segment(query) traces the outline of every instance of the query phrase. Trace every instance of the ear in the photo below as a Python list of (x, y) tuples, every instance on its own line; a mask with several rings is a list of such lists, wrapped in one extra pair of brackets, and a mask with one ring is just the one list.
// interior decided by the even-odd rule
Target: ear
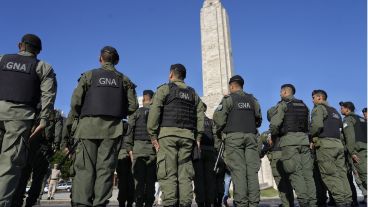
[(19, 50), (22, 51), (24, 50), (23, 43), (21, 42), (19, 42), (18, 45)]
[(103, 63), (102, 57), (100, 55), (99, 57), (99, 62), (102, 63)]

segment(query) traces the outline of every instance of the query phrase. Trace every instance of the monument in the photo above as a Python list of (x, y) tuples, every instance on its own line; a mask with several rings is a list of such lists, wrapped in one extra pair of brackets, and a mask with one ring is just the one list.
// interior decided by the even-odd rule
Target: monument
[[(229, 79), (234, 75), (234, 71), (230, 36), (229, 19), (225, 9), (219, 0), (204, 0), (203, 6), (201, 10), (200, 20), (201, 30), (202, 60), (203, 95), (202, 99), (207, 105), (207, 110), (206, 115), (212, 118), (214, 110), (219, 104), (224, 94), (229, 94), (228, 85)], [(267, 158), (263, 158), (261, 167), (258, 175), (261, 188), (266, 188), (274, 185), (272, 174), (269, 162)]]
[(207, 105), (207, 116), (212, 117), (214, 111), (221, 100), (224, 94), (228, 94), (228, 82), (234, 73), (231, 46), (229, 22), (227, 12), (219, 0), (205, 0), (202, 7), (200, 16), (201, 34), (202, 56), (203, 93), (203, 100)]

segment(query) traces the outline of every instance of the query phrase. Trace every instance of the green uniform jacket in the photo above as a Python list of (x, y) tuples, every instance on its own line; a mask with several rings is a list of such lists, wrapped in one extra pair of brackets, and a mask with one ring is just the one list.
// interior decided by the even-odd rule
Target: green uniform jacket
[(367, 149), (367, 147), (366, 143), (360, 142), (356, 142), (355, 139), (355, 134), (354, 125), (356, 124), (356, 120), (353, 117), (353, 115), (356, 115), (352, 112), (350, 112), (350, 114), (344, 117), (343, 122), (343, 131), (345, 138), (346, 146), (348, 151), (350, 155), (356, 155), (358, 150), (361, 149)]
[[(77, 138), (86, 139), (93, 139), (116, 138), (123, 134), (123, 125), (122, 120), (111, 117), (84, 117), (80, 119), (73, 135), (73, 137)], [(79, 80), (78, 85), (75, 89), (72, 96), (71, 103), (71, 110), (68, 116), (66, 124), (67, 129), (70, 129), (69, 134), (74, 130), (72, 126), (74, 121), (79, 119), (80, 114), (83, 103), (83, 99), (91, 85), (92, 71), (88, 71), (83, 74)], [(123, 80), (123, 84), (127, 96), (128, 104), (128, 115), (134, 113), (138, 107), (138, 102), (135, 89), (136, 86), (130, 81), (128, 77), (124, 75)], [(111, 63), (107, 62), (100, 67), (105, 70), (116, 71), (115, 66)]]
[[(196, 93), (195, 97), (195, 102), (197, 114), (197, 130), (195, 131), (181, 128), (173, 127), (160, 127), (160, 122), (161, 122), (160, 118), (164, 104), (165, 99), (169, 92), (169, 87), (167, 83), (158, 87), (156, 92), (153, 98), (149, 113), (147, 124), (147, 128), (149, 135), (153, 138), (157, 138), (159, 139), (164, 137), (171, 136), (182, 137), (200, 141), (204, 130), (204, 104)], [(186, 88), (187, 86), (183, 81), (179, 80), (175, 80), (171, 81), (181, 88)]]
[[(213, 116), (213, 120), (216, 125), (217, 129), (218, 132), (222, 132), (226, 125), (228, 116), (233, 107), (233, 102), (231, 97), (227, 95), (225, 96), (224, 96), (220, 104), (215, 111)], [(256, 126), (257, 127), (261, 126), (262, 120), (261, 109), (259, 104), (256, 98), (253, 97), (254, 99), (255, 114)], [(234, 92), (240, 95), (245, 95), (244, 91), (239, 90), (241, 91)]]
[[(287, 102), (291, 101), (294, 97), (295, 96), (291, 96), (284, 98), (276, 105), (276, 109), (273, 116), (271, 118), (270, 125), (269, 129), (270, 129), (272, 135), (280, 136), (279, 135), (279, 130), (282, 125), (285, 113), (287, 109)], [(281, 137), (280, 143), (280, 147), (286, 146), (297, 145), (309, 145), (309, 139), (306, 133), (300, 132), (290, 132)]]
[[(57, 90), (57, 86), (56, 75), (51, 65), (41, 60), (36, 67), (36, 72), (40, 80), (41, 102), (40, 120), (40, 124), (46, 126), (49, 119), (49, 116), (54, 108), (54, 104)], [(36, 118), (36, 112), (34, 108), (25, 104), (22, 104), (5, 101), (0, 100), (0, 120), (32, 120)], [(17, 54), (24, 56), (35, 56), (31, 53), (27, 52), (20, 52)], [(0, 60), (4, 57), (0, 54)]]
[(324, 102), (320, 104), (316, 104), (313, 109), (311, 115), (311, 123), (310, 132), (313, 138), (313, 142), (314, 142), (316, 147), (333, 148), (341, 146), (342, 143), (340, 139), (332, 138), (327, 137), (323, 138), (323, 142), (319, 142), (319, 138), (318, 137), (322, 130), (324, 126), (324, 120), (327, 118), (328, 114), (326, 107), (327, 106), (329, 106), (327, 102)]
[[(134, 139), (135, 135), (135, 130), (136, 122), (139, 117), (140, 113), (139, 115), (138, 109), (137, 111), (130, 116), (129, 115), (128, 121), (130, 128), (131, 126), (132, 131), (126, 136), (125, 143), (126, 148), (127, 152), (133, 151), (133, 147), (134, 148), (134, 152), (133, 153), (137, 156), (144, 156), (155, 155), (156, 153), (151, 143), (146, 141), (136, 140)], [(143, 107), (147, 108), (151, 107), (148, 104)]]

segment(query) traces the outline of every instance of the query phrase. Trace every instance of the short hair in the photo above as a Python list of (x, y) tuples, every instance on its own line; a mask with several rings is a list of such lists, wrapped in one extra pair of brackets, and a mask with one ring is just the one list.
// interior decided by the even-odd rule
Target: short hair
[(114, 65), (118, 64), (119, 60), (119, 55), (116, 49), (110, 46), (105, 46), (105, 47), (101, 49), (101, 58), (106, 62), (110, 62), (114, 64)]
[(318, 89), (317, 90), (313, 90), (312, 92), (312, 96), (317, 95), (321, 95), (324, 100), (327, 100), (328, 95), (327, 94), (324, 90)]
[(172, 66), (171, 64), (170, 71), (173, 72), (174, 76), (179, 79), (182, 80), (184, 80), (186, 77), (186, 68), (181, 64), (173, 64)]
[(145, 96), (145, 95), (149, 97), (151, 100), (152, 98), (154, 94), (155, 93), (151, 90), (144, 90), (143, 92), (143, 96)]
[(34, 54), (39, 54), (42, 49), (42, 42), (40, 38), (36, 35), (32, 34), (26, 34), (22, 37), (21, 42), (22, 43), (23, 43), (27, 52), (30, 52)]
[(344, 101), (340, 101), (339, 104), (341, 106), (349, 109), (350, 111), (354, 112), (355, 111), (355, 107), (353, 103), (349, 101), (343, 102)]
[(243, 88), (244, 84), (244, 80), (240, 75), (236, 75), (232, 77), (231, 77), (229, 81), (229, 85), (234, 84), (234, 83), (242, 88)]

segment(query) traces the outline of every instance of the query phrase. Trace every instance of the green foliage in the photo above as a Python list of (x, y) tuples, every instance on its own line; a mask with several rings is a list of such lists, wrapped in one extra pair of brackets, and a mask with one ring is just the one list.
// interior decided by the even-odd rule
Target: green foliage
[(278, 191), (276, 190), (272, 187), (269, 188), (261, 190), (261, 197), (273, 197), (278, 196)]
[[(62, 178), (65, 180), (68, 180), (70, 176), (71, 177), (72, 177), (70, 173), (70, 169), (72, 165), (72, 161), (69, 157), (64, 163), (62, 166), (59, 166), (62, 174)], [(60, 164), (63, 159), (64, 159), (65, 155), (61, 150), (60, 150), (56, 152), (51, 159), (51, 166), (53, 167), (54, 164)]]

